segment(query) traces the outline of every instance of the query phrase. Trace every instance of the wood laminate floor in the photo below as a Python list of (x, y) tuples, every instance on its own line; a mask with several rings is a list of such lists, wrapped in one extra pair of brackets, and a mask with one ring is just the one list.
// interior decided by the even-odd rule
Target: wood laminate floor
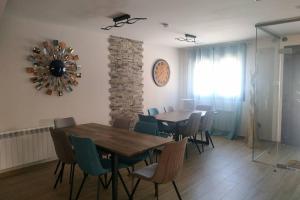
[[(265, 165), (251, 161), (251, 149), (248, 149), (242, 141), (231, 141), (218, 137), (213, 137), (216, 149), (206, 148), (204, 153), (199, 155), (193, 146), (189, 146), (189, 158), (185, 160), (184, 167), (180, 176), (177, 180), (178, 187), (182, 195), (183, 199), (190, 200), (290, 200), (300, 200), (300, 173), (297, 171), (292, 171), (280, 169), (275, 169), (269, 165)], [(68, 177), (66, 172), (63, 183), (55, 190), (52, 189), (54, 179), (53, 172), (56, 162), (52, 162), (0, 175), (0, 200), (63, 200), (67, 199), (69, 190)], [(154, 185), (150, 183), (142, 181), (137, 191), (134, 199), (141, 200), (154, 199)], [(80, 198), (81, 200), (96, 199), (96, 178), (90, 177), (87, 181)], [(164, 200), (177, 200), (176, 194), (171, 184), (159, 185), (159, 199)], [(77, 192), (82, 176), (80, 171), (77, 167), (75, 178), (74, 190)], [(101, 200), (111, 199), (111, 187), (107, 190), (100, 189)], [(119, 180), (119, 199), (127, 199), (127, 198)], [(131, 178), (127, 176), (127, 173), (124, 169), (123, 175), (129, 188), (131, 186)], [(140, 167), (144, 166), (142, 162)]]
[(291, 145), (267, 141), (260, 141), (256, 142), (258, 144), (256, 148), (255, 149), (255, 154), (257, 157), (256, 161), (276, 166), (278, 164), (287, 164), (289, 160), (296, 160), (300, 161), (300, 147)]

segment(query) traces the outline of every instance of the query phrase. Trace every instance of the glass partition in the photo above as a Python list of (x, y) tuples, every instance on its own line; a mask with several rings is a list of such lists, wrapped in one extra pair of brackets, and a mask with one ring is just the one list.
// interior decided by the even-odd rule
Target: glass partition
[(278, 97), (279, 65), (279, 56), (280, 38), (277, 37), (259, 29), (257, 29), (256, 48), (255, 92), (255, 107), (254, 105), (255, 116), (254, 131), (255, 129), (254, 146), (254, 159), (259, 160), (263, 159), (267, 162), (273, 162), (265, 159), (265, 154), (268, 154), (272, 149), (276, 148), (277, 141), (276, 140), (276, 135), (278, 127), (277, 121), (278, 105)]
[(254, 160), (260, 162), (286, 168), (298, 166), (300, 169), (300, 22), (296, 20), (292, 22), (288, 20), (286, 24), (283, 20), (278, 23), (271, 23), (257, 27), (256, 48), (256, 66), (254, 78), (254, 116), (253, 157)]

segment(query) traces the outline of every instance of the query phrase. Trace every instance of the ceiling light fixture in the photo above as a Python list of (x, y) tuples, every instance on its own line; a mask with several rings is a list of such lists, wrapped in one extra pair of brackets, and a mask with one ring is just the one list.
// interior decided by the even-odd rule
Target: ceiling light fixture
[(194, 35), (189, 34), (185, 34), (185, 37), (174, 38), (177, 39), (175, 40), (186, 42), (193, 43), (197, 43), (196, 40), (197, 37)]
[(121, 27), (126, 24), (133, 24), (137, 22), (138, 21), (142, 20), (146, 20), (148, 18), (130, 18), (132, 17), (128, 14), (123, 14), (119, 15), (115, 17), (113, 17), (113, 19), (114, 25), (112, 25), (100, 28), (103, 30), (110, 30), (110, 29), (115, 27), (117, 28)]
[(165, 22), (161, 22), (163, 23), (159, 23), (165, 28), (168, 28), (169, 26), (169, 24)]

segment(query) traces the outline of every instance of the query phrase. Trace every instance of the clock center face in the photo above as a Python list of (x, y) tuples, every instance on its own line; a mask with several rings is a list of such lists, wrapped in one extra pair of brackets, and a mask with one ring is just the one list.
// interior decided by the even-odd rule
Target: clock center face
[(152, 74), (155, 84), (160, 87), (164, 86), (168, 83), (170, 76), (170, 70), (169, 65), (166, 60), (159, 59), (154, 65), (153, 70), (153, 74)]
[(64, 74), (66, 70), (65, 65), (63, 62), (64, 61), (58, 60), (53, 60), (50, 64), (50, 71), (51, 75), (55, 76), (56, 77), (60, 77), (64, 75), (62, 74)]

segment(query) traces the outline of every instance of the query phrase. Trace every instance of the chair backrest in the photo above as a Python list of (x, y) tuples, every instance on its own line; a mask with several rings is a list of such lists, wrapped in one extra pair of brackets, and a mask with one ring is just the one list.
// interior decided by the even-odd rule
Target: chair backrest
[(156, 123), (157, 123), (157, 121), (155, 117), (153, 116), (140, 114), (138, 115), (139, 121), (149, 122)]
[(212, 106), (210, 105), (197, 105), (196, 108), (196, 110), (205, 111), (212, 111)]
[(201, 121), (201, 113), (192, 113), (188, 120), (186, 128), (183, 134), (183, 137), (195, 136), (198, 132), (200, 127)]
[(158, 135), (158, 131), (159, 131), (157, 122), (153, 123), (155, 122), (139, 121), (138, 121), (135, 126), (134, 129), (135, 132), (138, 132), (151, 135)]
[(211, 131), (213, 124), (214, 116), (212, 111), (208, 111), (203, 118), (202, 122), (201, 120), (200, 130), (205, 131)]
[(163, 184), (161, 183), (166, 183), (174, 180), (180, 171), (183, 165), (184, 158), (186, 145), (187, 141), (187, 138), (184, 138), (184, 139), (178, 142), (173, 142), (165, 145), (159, 160), (158, 165), (154, 174), (151, 180), (156, 183)]
[(68, 137), (64, 131), (60, 129), (56, 129), (50, 128), (50, 131), (51, 135), (54, 145), (57, 157), (63, 162), (69, 164), (71, 164), (75, 162), (75, 159), (73, 151), (72, 146)]
[(71, 127), (76, 125), (76, 123), (73, 117), (70, 117), (66, 118), (60, 118), (54, 119), (54, 122), (55, 128), (62, 128)]
[(155, 116), (159, 114), (159, 110), (156, 108), (149, 108), (148, 110), (148, 114), (151, 116)]
[(129, 130), (130, 128), (131, 120), (128, 118), (115, 118), (112, 125), (113, 127), (123, 129)]
[(171, 106), (166, 107), (168, 108), (164, 107), (164, 111), (167, 112), (174, 112), (176, 110)]
[(91, 139), (87, 138), (82, 138), (74, 136), (70, 136), (75, 152), (75, 157), (78, 164), (82, 171), (93, 176), (98, 176), (106, 172), (106, 171), (102, 166), (95, 144), (93, 143)]

